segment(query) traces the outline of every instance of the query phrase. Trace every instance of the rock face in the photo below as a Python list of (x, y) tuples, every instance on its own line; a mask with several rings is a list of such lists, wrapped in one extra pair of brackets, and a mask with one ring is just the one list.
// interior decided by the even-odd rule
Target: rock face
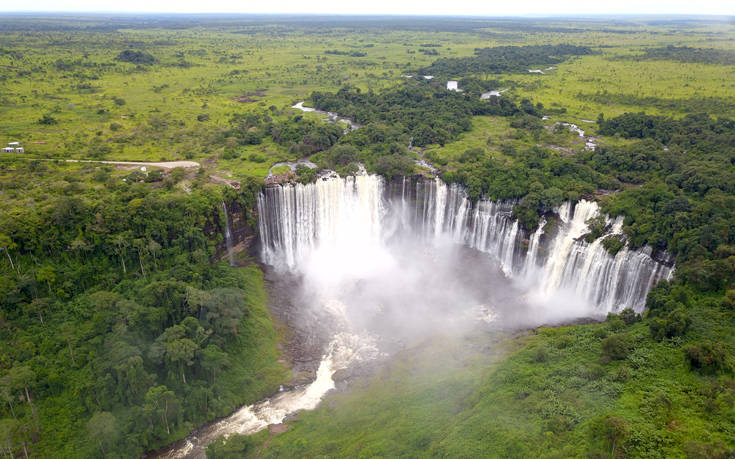
[(541, 302), (563, 296), (584, 303), (592, 308), (588, 313), (600, 316), (629, 307), (641, 312), (647, 293), (655, 283), (670, 276), (674, 270), (671, 264), (660, 262), (664, 257), (652, 257), (651, 248), (633, 250), (625, 246), (613, 256), (604, 248), (603, 241), (610, 237), (622, 238), (622, 219), (612, 219), (602, 214), (606, 226), (601, 237), (587, 243), (584, 237), (589, 231), (587, 220), (601, 215), (597, 203), (583, 200), (576, 203), (564, 202), (551, 216), (553, 224), (542, 223), (532, 234), (525, 231), (512, 216), (514, 202), (483, 200), (471, 202), (462, 186), (445, 184), (440, 179), (408, 178), (388, 183), (373, 174), (344, 177), (330, 177), (309, 185), (291, 184), (267, 186), (258, 199), (261, 260), (285, 271), (295, 270), (298, 261), (320, 244), (329, 241), (339, 246), (345, 238), (358, 244), (390, 237), (393, 231), (406, 231), (428, 243), (447, 239), (485, 253), (499, 261), (508, 278), (528, 282), (530, 294)]
[(228, 251), (228, 247), (223, 228), (227, 225), (229, 229), (231, 246), (231, 254), (240, 254), (244, 253), (253, 256), (257, 256), (257, 236), (256, 232), (252, 226), (248, 224), (247, 217), (249, 210), (243, 207), (240, 203), (235, 201), (228, 203), (223, 203), (227, 213), (226, 219), (221, 216), (222, 220), (219, 224), (209, 229), (212, 233), (222, 231), (224, 240), (216, 245), (217, 254), (217, 258), (227, 257)]

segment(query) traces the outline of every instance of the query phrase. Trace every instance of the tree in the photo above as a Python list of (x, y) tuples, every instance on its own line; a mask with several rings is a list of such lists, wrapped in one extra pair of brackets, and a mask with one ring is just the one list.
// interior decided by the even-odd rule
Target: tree
[(0, 379), (0, 397), (7, 402), (10, 408), (11, 414), (15, 420), (16, 416), (14, 409), (13, 402), (16, 398), (14, 394), (14, 389), (11, 382), (10, 375), (7, 375)]
[(224, 335), (229, 334), (236, 335), (238, 326), (245, 312), (244, 307), (245, 296), (243, 290), (236, 288), (220, 288), (209, 291), (209, 296), (203, 303), (206, 322), (210, 324), (214, 330), (216, 334)]
[(0, 419), (0, 443), (3, 451), (6, 451), (10, 458), (14, 458), (14, 454), (13, 451), (15, 446), (20, 424), (16, 419)]
[(722, 300), (722, 305), (727, 308), (730, 309), (735, 309), (735, 289), (730, 289), (732, 290), (728, 290)]
[(58, 124), (58, 120), (50, 115), (51, 114), (44, 114), (38, 121), (39, 124), (44, 125), (53, 125)]
[[(154, 358), (163, 358), (171, 364), (178, 365), (183, 383), (186, 384), (185, 367), (193, 364), (197, 352), (200, 348), (200, 343), (194, 341), (194, 339), (206, 339), (206, 334), (201, 326), (191, 331), (191, 326), (187, 327), (192, 321), (185, 321), (180, 324), (167, 328), (156, 340), (151, 349), (151, 356)], [(188, 317), (193, 321), (198, 323), (194, 318)]]
[(106, 455), (106, 449), (116, 444), (119, 433), (117, 426), (117, 422), (113, 414), (109, 412), (96, 412), (89, 420), (87, 423), (87, 430), (91, 439), (97, 443), (103, 455)]
[(148, 250), (148, 245), (145, 239), (139, 238), (133, 240), (133, 246), (136, 250), (138, 254), (139, 261), (139, 265), (141, 270), (141, 275), (145, 278), (145, 272), (142, 261), (143, 253)]
[(604, 339), (601, 344), (604, 357), (611, 360), (620, 360), (625, 358), (629, 351), (629, 346), (625, 335), (619, 334), (615, 334)]
[(17, 246), (8, 236), (4, 234), (0, 234), (0, 249), (4, 250), (13, 270), (15, 270), (15, 266), (13, 261), (10, 255), (9, 250), (16, 248)]
[(148, 242), (146, 250), (152, 255), (154, 266), (156, 268), (158, 268), (157, 262), (157, 258), (160, 252), (162, 247), (159, 243), (152, 239), (151, 238)]
[(149, 53), (143, 51), (137, 50), (130, 49), (120, 52), (114, 59), (120, 62), (125, 62), (142, 65), (150, 65), (156, 62), (156, 58)]
[(204, 348), (200, 354), (200, 364), (205, 371), (208, 371), (211, 375), (211, 380), (213, 384), (216, 382), (217, 371), (222, 368), (229, 367), (231, 364), (228, 358), (228, 354), (222, 351), (218, 345), (210, 344), (205, 348)]
[(170, 435), (170, 430), (168, 418), (170, 412), (174, 411), (176, 407), (176, 398), (174, 392), (170, 391), (165, 385), (161, 385), (150, 388), (145, 396), (144, 412), (160, 416), (161, 422), (165, 428), (168, 435)]
[(69, 352), (73, 367), (76, 366), (76, 362), (74, 356), (72, 345), (72, 341), (76, 339), (76, 330), (74, 326), (71, 322), (66, 322), (59, 325), (59, 330), (61, 334), (67, 342)]
[(329, 150), (328, 157), (329, 162), (332, 167), (340, 165), (347, 165), (358, 160), (358, 151), (353, 145), (338, 145)]
[(44, 325), (43, 311), (47, 309), (49, 305), (49, 302), (47, 298), (34, 298), (28, 306), (28, 311), (36, 313), (42, 325)]
[(664, 318), (654, 317), (649, 323), (649, 329), (653, 338), (660, 341), (666, 338), (671, 338), (684, 335), (691, 324), (691, 320), (687, 312), (682, 307), (678, 307), (669, 312)]
[(23, 389), (24, 391), (27, 402), (31, 407), (32, 405), (29, 389), (35, 382), (36, 376), (32, 369), (26, 365), (21, 365), (19, 366), (14, 366), (9, 373), (11, 384), (14, 389)]
[(56, 276), (54, 268), (50, 266), (44, 266), (39, 268), (36, 274), (36, 277), (39, 282), (46, 282), (48, 289), (48, 293), (51, 294), (52, 290), (51, 286), (56, 280)]
[(114, 252), (120, 257), (123, 273), (126, 273), (125, 256), (126, 250), (129, 244), (127, 234), (117, 234), (109, 238), (110, 243), (114, 246)]

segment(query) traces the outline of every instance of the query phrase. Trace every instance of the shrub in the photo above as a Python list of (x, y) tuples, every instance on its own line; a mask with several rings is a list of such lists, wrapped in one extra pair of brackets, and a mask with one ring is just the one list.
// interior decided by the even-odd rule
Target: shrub
[(538, 363), (546, 362), (549, 358), (549, 354), (545, 347), (541, 346), (543, 347), (537, 347), (533, 352), (532, 357), (532, 361)]
[(685, 310), (679, 307), (670, 312), (663, 318), (653, 318), (649, 323), (649, 329), (653, 338), (660, 341), (665, 338), (671, 338), (684, 335), (691, 324), (691, 320)]
[(262, 143), (262, 136), (257, 132), (253, 131), (249, 131), (241, 139), (240, 143), (244, 145), (258, 145)]
[(122, 106), (126, 104), (126, 103), (125, 99), (118, 97), (114, 97), (113, 102), (114, 100), (115, 105), (120, 106)]
[(197, 121), (202, 122), (211, 120), (210, 119), (210, 115), (205, 113), (197, 115)]
[(722, 300), (722, 306), (723, 306), (730, 309), (735, 309), (735, 289), (731, 289), (733, 290), (728, 290)]
[(239, 158), (240, 156), (240, 152), (234, 149), (227, 149), (222, 153), (222, 158), (227, 160), (232, 159)]
[(118, 54), (114, 59), (120, 62), (125, 62), (137, 64), (149, 65), (155, 63), (156, 59), (150, 54), (142, 51), (134, 50), (125, 50)]
[(122, 129), (123, 126), (121, 124), (113, 122), (114, 123), (111, 123), (109, 127), (111, 131), (117, 131), (121, 129)]
[(685, 351), (690, 364), (691, 368), (706, 374), (712, 374), (727, 370), (729, 369), (728, 358), (728, 354), (724, 349), (720, 343), (705, 341), (688, 347)]
[(329, 162), (332, 167), (340, 165), (347, 165), (350, 163), (358, 160), (358, 152), (356, 148), (351, 145), (338, 145), (329, 150), (327, 157)]
[(225, 439), (224, 437), (220, 437), (208, 446), (206, 452), (206, 457), (214, 459), (224, 459), (245, 457), (248, 453), (252, 453), (255, 448), (255, 442), (251, 436), (245, 435), (233, 435)]
[(53, 125), (58, 124), (58, 120), (48, 114), (44, 114), (38, 121), (38, 124), (45, 125)]
[(591, 425), (592, 434), (594, 438), (598, 438), (604, 440), (608, 444), (611, 451), (610, 457), (616, 457), (615, 452), (617, 448), (629, 435), (630, 431), (628, 422), (624, 419), (613, 415), (608, 415), (604, 417), (596, 419)]
[(407, 158), (402, 156), (392, 155), (390, 156), (385, 156), (381, 157), (375, 166), (375, 170), (377, 173), (386, 177), (407, 176), (412, 174), (414, 170), (414, 164)]
[(586, 242), (591, 243), (602, 235), (604, 231), (607, 224), (606, 219), (604, 215), (599, 215), (589, 219), (585, 223), (587, 224), (589, 231), (584, 237)]
[(622, 334), (614, 334), (604, 339), (601, 344), (602, 346), (603, 357), (609, 360), (622, 360), (629, 354), (629, 344), (626, 336)]
[(132, 172), (132, 173), (125, 177), (125, 181), (128, 183), (133, 183), (142, 181), (146, 178), (146, 174), (144, 174), (140, 171), (137, 171), (137, 170)]
[(625, 308), (620, 312), (619, 316), (623, 321), (627, 325), (631, 325), (641, 320), (641, 316), (634, 311), (633, 309), (629, 308)]
[(631, 369), (627, 366), (621, 366), (612, 374), (611, 379), (613, 381), (623, 383), (630, 379), (631, 375)]
[(627, 324), (623, 320), (623, 319), (616, 314), (612, 313), (609, 313), (606, 318), (606, 321), (610, 330), (614, 331), (618, 331), (624, 329)]
[(603, 339), (607, 337), (608, 335), (608, 331), (604, 328), (599, 328), (595, 330), (594, 329), (593, 336), (594, 336), (599, 339)]
[(614, 236), (609, 236), (602, 240), (602, 245), (611, 256), (615, 256), (624, 246), (624, 242), (620, 236), (612, 235)]
[(572, 345), (573, 343), (573, 339), (568, 335), (563, 335), (556, 338), (555, 343), (557, 347), (557, 348), (562, 349), (566, 348)]
[(163, 179), (163, 175), (162, 171), (158, 170), (153, 170), (148, 173), (145, 179), (145, 182), (149, 182), (147, 183), (162, 181)]

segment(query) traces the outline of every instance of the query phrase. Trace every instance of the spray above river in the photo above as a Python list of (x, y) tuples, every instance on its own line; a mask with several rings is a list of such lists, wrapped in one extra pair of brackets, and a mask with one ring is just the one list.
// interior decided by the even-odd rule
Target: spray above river
[(297, 307), (291, 320), (299, 324), (312, 324), (307, 333), (324, 349), (313, 381), (237, 411), (233, 415), (192, 434), (182, 446), (166, 457), (203, 457), (204, 447), (216, 437), (236, 433), (250, 434), (283, 421), (300, 410), (315, 408), (325, 394), (335, 387), (334, 374), (376, 360), (438, 334), (454, 334), (491, 328), (515, 329), (584, 318), (599, 318), (628, 307), (641, 311), (648, 291), (658, 280), (669, 277), (673, 268), (652, 258), (650, 249), (631, 250), (624, 246), (613, 256), (604, 248), (603, 239), (622, 236), (622, 221), (604, 217), (604, 234), (591, 242), (585, 241), (588, 220), (601, 214), (596, 202), (564, 203), (529, 234), (512, 217), (513, 202), (470, 201), (461, 187), (448, 185), (437, 179), (403, 179), (388, 183), (379, 176), (364, 174), (342, 178), (332, 173), (311, 184), (267, 185), (258, 200), (261, 259), (284, 278), (297, 279), (288, 292)]
[[(656, 281), (670, 276), (672, 268), (653, 259), (650, 249), (634, 250), (624, 247), (612, 256), (603, 245), (605, 238), (622, 236), (622, 220), (602, 216), (596, 203), (583, 200), (575, 204), (565, 202), (553, 214), (553, 225), (544, 220), (533, 233), (527, 234), (512, 217), (513, 202), (480, 201), (472, 203), (461, 186), (444, 184), (440, 179), (401, 180), (386, 184), (382, 178), (374, 175), (359, 175), (345, 178), (331, 176), (308, 185), (292, 184), (267, 187), (258, 202), (263, 261), (284, 270), (301, 273), (310, 288), (319, 289), (325, 284), (333, 287), (351, 279), (364, 283), (372, 272), (385, 272), (400, 261), (397, 277), (413, 272), (416, 264), (403, 256), (409, 248), (416, 245), (436, 255), (441, 247), (451, 247), (450, 252), (458, 252), (459, 247), (471, 248), (487, 255), (505, 274), (504, 285), (520, 288), (534, 312), (533, 317), (542, 321), (571, 319), (583, 316), (599, 317), (629, 307), (641, 312), (648, 291)], [(604, 219), (605, 233), (591, 242), (585, 241), (589, 220), (599, 216)], [(457, 277), (455, 269), (445, 273), (448, 278)], [(567, 311), (571, 298), (574, 307)]]

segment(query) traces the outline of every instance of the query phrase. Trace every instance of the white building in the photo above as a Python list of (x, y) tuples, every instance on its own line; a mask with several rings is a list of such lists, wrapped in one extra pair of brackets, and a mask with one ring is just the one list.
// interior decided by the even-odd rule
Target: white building
[(24, 148), (20, 146), (19, 142), (9, 142), (7, 146), (2, 148), (2, 152), (5, 153), (24, 153)]
[(451, 80), (447, 81), (447, 90), (454, 91), (459, 91), (458, 84), (458, 82), (454, 80)]

